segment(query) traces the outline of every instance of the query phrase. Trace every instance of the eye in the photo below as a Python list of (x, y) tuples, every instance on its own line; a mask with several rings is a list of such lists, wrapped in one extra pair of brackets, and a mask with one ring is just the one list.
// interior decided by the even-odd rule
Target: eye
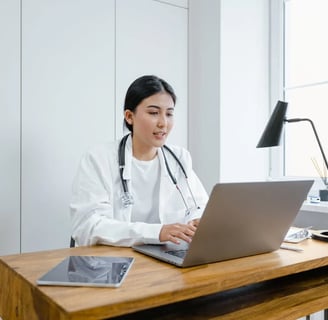
[(152, 115), (157, 115), (160, 113), (157, 111), (149, 111), (149, 114)]

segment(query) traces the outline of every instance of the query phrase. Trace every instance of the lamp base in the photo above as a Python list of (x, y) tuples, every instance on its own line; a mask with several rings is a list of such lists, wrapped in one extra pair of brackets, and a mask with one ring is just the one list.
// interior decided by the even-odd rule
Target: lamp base
[(324, 190), (319, 190), (319, 194), (321, 202), (322, 201), (328, 201), (328, 190), (326, 189), (322, 189)]

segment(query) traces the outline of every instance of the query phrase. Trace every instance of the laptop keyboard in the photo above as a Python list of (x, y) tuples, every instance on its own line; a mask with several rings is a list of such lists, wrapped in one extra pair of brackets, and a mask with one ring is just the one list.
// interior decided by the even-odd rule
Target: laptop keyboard
[(183, 259), (185, 256), (187, 252), (187, 250), (170, 250), (165, 252), (172, 255)]

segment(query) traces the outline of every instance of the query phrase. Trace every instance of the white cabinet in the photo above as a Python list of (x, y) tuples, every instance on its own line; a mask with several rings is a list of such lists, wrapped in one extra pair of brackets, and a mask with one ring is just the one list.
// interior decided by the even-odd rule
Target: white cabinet
[(19, 0), (10, 0), (6, 1), (0, 1), (0, 43), (1, 47), (0, 54), (0, 255), (12, 253), (18, 253), (20, 249), (20, 52), (19, 48), (20, 40), (19, 36), (20, 28), (20, 19)]
[(70, 230), (69, 206), (72, 181), (78, 166), (79, 159), (89, 146), (119, 137), (122, 133), (124, 96), (128, 86), (135, 78), (143, 74), (156, 74), (171, 83), (177, 93), (176, 126), (170, 141), (187, 147), (187, 41), (188, 13), (185, 0), (164, 2), (151, 0), (1, 0), (0, 5), (0, 37), (2, 49), (0, 55), (0, 127), (1, 132), (0, 183), (0, 254), (35, 251), (69, 246)]
[(22, 11), (23, 15), (22, 32), (22, 235), (22, 252), (69, 246), (70, 226), (69, 206), (72, 181), (82, 154), (89, 146), (99, 142), (114, 139), (114, 106), (115, 102), (114, 83), (114, 1), (104, 0), (91, 1), (87, 0), (71, 1), (63, 0), (24, 0)]

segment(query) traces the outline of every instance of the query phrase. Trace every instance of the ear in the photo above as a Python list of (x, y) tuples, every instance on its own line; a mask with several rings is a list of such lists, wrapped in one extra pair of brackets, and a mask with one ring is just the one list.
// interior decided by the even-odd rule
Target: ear
[(133, 113), (132, 111), (127, 109), (127, 110), (124, 111), (124, 117), (126, 121), (129, 125), (132, 125), (133, 123)]

